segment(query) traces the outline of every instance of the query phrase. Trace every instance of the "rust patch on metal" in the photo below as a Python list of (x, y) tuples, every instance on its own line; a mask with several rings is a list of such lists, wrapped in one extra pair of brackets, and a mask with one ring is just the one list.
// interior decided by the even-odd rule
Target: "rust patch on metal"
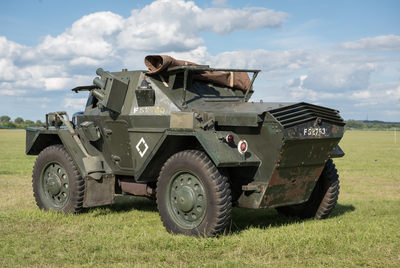
[(122, 191), (126, 193), (138, 196), (154, 196), (155, 194), (155, 189), (152, 188), (145, 184), (136, 183), (132, 182), (124, 181), (119, 180), (118, 182), (120, 186)]
[(273, 173), (265, 195), (265, 206), (271, 206), (282, 205), (300, 203), (306, 201), (314, 188), (317, 181), (323, 169), (323, 166), (318, 167), (302, 166), (303, 167), (283, 168), (276, 168)]
[(333, 134), (337, 134), (338, 132), (338, 126), (336, 125), (332, 125), (331, 131)]

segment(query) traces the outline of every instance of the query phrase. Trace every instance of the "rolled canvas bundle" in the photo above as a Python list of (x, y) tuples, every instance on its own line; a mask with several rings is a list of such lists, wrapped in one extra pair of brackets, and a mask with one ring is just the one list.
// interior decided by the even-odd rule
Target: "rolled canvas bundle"
[[(194, 79), (213, 83), (245, 91), (248, 89), (250, 82), (250, 78), (246, 72), (241, 72), (207, 71), (193, 73), (195, 74), (193, 76)], [(153, 74), (157, 74), (164, 75), (168, 69), (179, 66), (198, 66), (198, 64), (191, 62), (182, 60), (178, 60), (169, 56), (165, 55), (149, 55), (145, 57), (145, 64), (149, 71), (146, 73), (151, 75)]]

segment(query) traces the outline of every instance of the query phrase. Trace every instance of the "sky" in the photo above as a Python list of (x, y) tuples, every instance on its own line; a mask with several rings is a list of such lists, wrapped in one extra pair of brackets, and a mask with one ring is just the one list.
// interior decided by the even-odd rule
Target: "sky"
[(254, 85), (255, 91), (250, 101), (279, 102), (298, 102), (303, 101), (338, 109), (344, 119), (400, 121), (400, 1), (382, 1), (354, 0), (350, 1), (300, 0), (285, 1), (227, 0), (198, 1), (170, 0), (142, 1), (62, 0), (3, 0), (0, 12), (0, 115), (8, 115), (13, 119), (20, 117), (31, 120), (43, 120), (46, 113), (55, 111), (66, 110), (71, 114), (84, 109), (87, 93), (73, 93), (70, 89), (80, 85), (91, 85), (98, 67), (111, 71), (144, 69), (144, 57), (149, 54), (166, 54), (177, 58), (221, 68), (245, 68), (262, 70)]

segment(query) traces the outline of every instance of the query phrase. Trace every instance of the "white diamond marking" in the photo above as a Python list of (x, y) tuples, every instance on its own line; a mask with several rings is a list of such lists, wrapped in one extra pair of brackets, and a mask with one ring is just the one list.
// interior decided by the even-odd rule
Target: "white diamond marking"
[[(147, 151), (149, 147), (148, 146), (143, 137), (142, 137), (138, 143), (137, 142), (136, 148), (139, 153), (142, 158)], [(142, 142), (145, 147), (145, 149), (143, 151), (140, 149), (140, 145), (142, 144)]]

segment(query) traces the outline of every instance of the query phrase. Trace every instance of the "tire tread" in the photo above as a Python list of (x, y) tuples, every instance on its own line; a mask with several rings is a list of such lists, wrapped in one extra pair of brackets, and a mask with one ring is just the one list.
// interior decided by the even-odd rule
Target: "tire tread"
[[(206, 228), (205, 233), (199, 235), (214, 236), (223, 232), (230, 220), (231, 213), (232, 209), (231, 194), (230, 186), (227, 177), (222, 175), (209, 158), (204, 152), (196, 150), (186, 150), (177, 153), (170, 157), (165, 163), (161, 169), (157, 184), (157, 189), (161, 188), (160, 184), (163, 174), (167, 168), (175, 162), (182, 158), (192, 158), (192, 161), (199, 163), (201, 167), (208, 175), (210, 179), (216, 199), (215, 206), (211, 209), (214, 209), (216, 213), (216, 218), (212, 220)], [(168, 221), (163, 216), (161, 212), (161, 202), (158, 197), (157, 198), (157, 206), (161, 216), (161, 219), (165, 228), (169, 231), (171, 231)], [(157, 190), (157, 197), (158, 195), (159, 191)]]
[(71, 194), (70, 198), (71, 202), (70, 201), (71, 206), (62, 209), (58, 212), (71, 213), (77, 213), (82, 211), (85, 192), (85, 183), (71, 157), (63, 145), (59, 144), (55, 144), (47, 147), (40, 152), (37, 158), (33, 167), (32, 178), (33, 195), (36, 203), (39, 208), (47, 210), (42, 203), (39, 192), (35, 190), (36, 179), (37, 180), (41, 173), (40, 166), (42, 161), (46, 161), (46, 159), (51, 158), (51, 155), (55, 153), (57, 154), (61, 154), (66, 161), (69, 166), (70, 170), (69, 170), (72, 176), (70, 179), (74, 184), (70, 189), (74, 189)]

